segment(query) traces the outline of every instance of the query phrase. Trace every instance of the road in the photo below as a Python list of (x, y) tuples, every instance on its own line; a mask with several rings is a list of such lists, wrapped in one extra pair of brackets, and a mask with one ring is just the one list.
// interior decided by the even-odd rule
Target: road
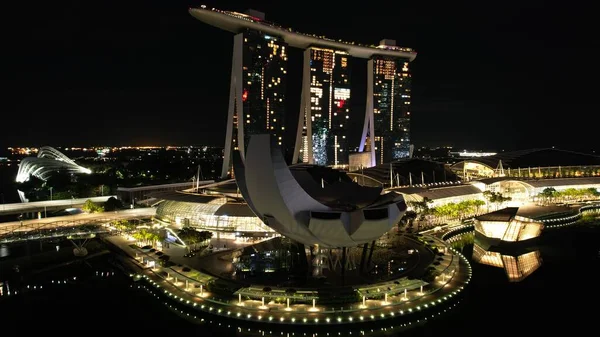
[(125, 219), (150, 217), (155, 216), (156, 208), (149, 207), (147, 208), (141, 208), (122, 210), (113, 212), (93, 213), (90, 214), (84, 213), (73, 215), (26, 220), (0, 223), (0, 235), (15, 231), (27, 231), (42, 227), (47, 228), (68, 227), (87, 223), (95, 221), (111, 221)]

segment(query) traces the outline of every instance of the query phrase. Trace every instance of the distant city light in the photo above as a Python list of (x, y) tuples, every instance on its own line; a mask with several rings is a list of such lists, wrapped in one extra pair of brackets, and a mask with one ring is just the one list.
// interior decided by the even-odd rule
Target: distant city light
[(492, 156), (498, 154), (494, 152), (471, 152), (463, 151), (465, 152), (460, 152), (457, 154), (461, 157), (479, 157)]

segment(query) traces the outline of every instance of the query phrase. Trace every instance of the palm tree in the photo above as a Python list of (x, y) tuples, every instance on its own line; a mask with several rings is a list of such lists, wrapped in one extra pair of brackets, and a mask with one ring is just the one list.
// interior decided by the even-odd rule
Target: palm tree
[(557, 192), (554, 188), (550, 187), (547, 188), (546, 188), (537, 196), (545, 201), (545, 204), (549, 204), (551, 200), (552, 200), (557, 197), (558, 193)]
[(478, 199), (472, 201), (475, 208), (475, 214), (478, 215), (479, 215), (481, 209), (482, 208), (480, 207), (485, 205), (485, 202), (482, 200)]

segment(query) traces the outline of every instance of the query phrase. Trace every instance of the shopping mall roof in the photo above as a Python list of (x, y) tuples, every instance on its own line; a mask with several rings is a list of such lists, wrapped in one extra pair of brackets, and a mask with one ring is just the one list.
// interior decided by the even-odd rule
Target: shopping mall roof
[(516, 169), (516, 168), (564, 166), (577, 166), (600, 165), (600, 156), (552, 148), (539, 148), (508, 152), (504, 152), (491, 156), (471, 158), (452, 165), (452, 169), (461, 169), (464, 162), (473, 162), (482, 164), (496, 170), (501, 160), (503, 169), (511, 168)]
[(228, 180), (222, 181), (204, 186), (200, 186), (200, 189), (209, 192), (220, 193), (231, 194), (235, 194), (238, 192), (237, 187), (237, 185), (234, 179), (230, 179)]
[(469, 182), (470, 184), (474, 184), (478, 182), (482, 183), (486, 185), (490, 185), (498, 182), (507, 181), (514, 181), (522, 183), (534, 188), (564, 186), (592, 185), (596, 185), (600, 184), (600, 177), (586, 177), (564, 178), (531, 179), (511, 177), (496, 177), (492, 178), (487, 178), (476, 180)]
[(467, 195), (478, 194), (482, 193), (480, 189), (470, 184), (466, 184), (464, 185), (460, 185), (429, 189), (423, 193), (419, 193), (420, 196), (428, 198), (432, 200), (454, 197)]
[(255, 217), (255, 215), (243, 200), (235, 200), (230, 197), (225, 197), (221, 195), (212, 195), (188, 193), (175, 191), (167, 191), (163, 192), (157, 192), (150, 195), (154, 198), (170, 203), (163, 203), (163, 206), (171, 207), (180, 203), (187, 203), (179, 205), (186, 205), (185, 207), (197, 208), (197, 212), (208, 212), (204, 205), (209, 204), (214, 207), (209, 208), (215, 211), (210, 215), (223, 216), (248, 217)]
[(149, 193), (149, 197), (154, 198), (161, 200), (165, 200), (185, 202), (196, 203), (207, 203), (214, 200), (223, 197), (218, 195), (210, 195), (189, 193), (177, 191), (162, 191), (160, 192)]
[(517, 214), (519, 207), (506, 207), (508, 208), (501, 209), (496, 211), (481, 215), (476, 217), (476, 220), (483, 221), (506, 222), (511, 221)]
[(393, 189), (393, 191), (407, 195), (417, 195), (423, 198), (427, 197), (428, 199), (433, 200), (462, 196), (467, 195), (480, 194), (482, 193), (480, 189), (470, 184), (463, 184), (459, 185), (429, 188), (425, 187), (407, 187), (397, 188)]
[(396, 175), (399, 175), (400, 185), (407, 185), (411, 184), (411, 178), (409, 178), (409, 173), (412, 178), (412, 184), (418, 184), (423, 183), (428, 184), (436, 182), (453, 181), (459, 180), (456, 174), (447, 168), (445, 163), (440, 162), (415, 158), (405, 158), (386, 164), (381, 164), (373, 167), (355, 171), (349, 173), (350, 177), (354, 174), (367, 176), (378, 181), (384, 185), (389, 185), (390, 181), (390, 169), (393, 169), (393, 174), (394, 184), (397, 184)]
[(494, 177), (490, 178), (484, 178), (476, 180), (471, 181), (468, 183), (474, 183), (478, 182), (482, 183), (486, 185), (490, 185), (495, 183), (497, 182), (509, 180), (515, 180), (515, 178), (511, 177)]
[(216, 211), (215, 211), (214, 215), (220, 216), (224, 216), (249, 217), (254, 217), (256, 216), (248, 206), (246, 202), (229, 202), (224, 204)]
[(600, 184), (600, 177), (584, 177), (580, 178), (565, 178), (547, 179), (525, 180), (522, 182), (533, 187), (543, 187), (566, 186), (589, 185), (595, 185)]

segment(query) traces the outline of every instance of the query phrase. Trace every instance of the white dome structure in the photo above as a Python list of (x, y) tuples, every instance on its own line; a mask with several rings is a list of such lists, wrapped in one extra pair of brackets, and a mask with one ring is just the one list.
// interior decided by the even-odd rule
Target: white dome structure
[(46, 181), (52, 172), (61, 170), (65, 170), (70, 173), (81, 173), (90, 174), (91, 170), (78, 165), (72, 160), (54, 148), (52, 147), (46, 146), (40, 148), (37, 157), (28, 157), (23, 159), (20, 163), (16, 178), (16, 182), (22, 183), (28, 181), (32, 175), (44, 181)]
[(235, 178), (241, 193), (251, 209), (267, 225), (282, 235), (306, 245), (318, 245), (324, 248), (334, 248), (351, 247), (376, 240), (396, 225), (406, 210), (406, 205), (401, 194), (393, 192), (382, 194), (382, 188), (361, 186), (351, 180), (344, 172), (321, 166), (307, 165), (299, 165), (288, 167), (279, 148), (271, 143), (270, 135), (253, 135), (248, 146), (244, 161), (237, 150), (234, 154), (234, 170)]

